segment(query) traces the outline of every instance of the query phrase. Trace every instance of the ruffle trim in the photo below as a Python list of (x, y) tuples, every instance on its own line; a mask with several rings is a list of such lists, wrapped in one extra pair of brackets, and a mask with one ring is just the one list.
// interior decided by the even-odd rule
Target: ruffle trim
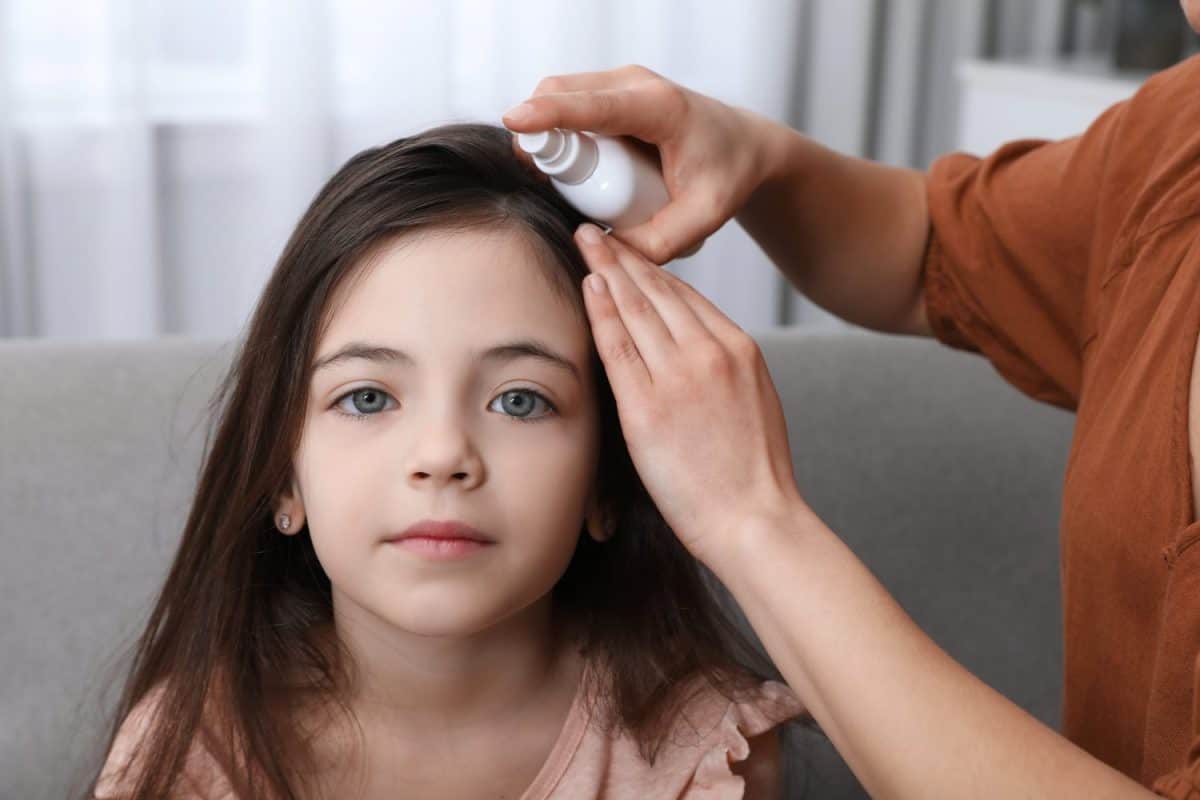
[(783, 722), (804, 714), (807, 709), (789, 686), (776, 681), (766, 681), (751, 691), (746, 699), (731, 702), (720, 722), (715, 744), (701, 759), (694, 774), (691, 790), (686, 796), (691, 800), (738, 800), (744, 796), (745, 780), (732, 772), (732, 764), (746, 760), (751, 752), (747, 739), (765, 733)]

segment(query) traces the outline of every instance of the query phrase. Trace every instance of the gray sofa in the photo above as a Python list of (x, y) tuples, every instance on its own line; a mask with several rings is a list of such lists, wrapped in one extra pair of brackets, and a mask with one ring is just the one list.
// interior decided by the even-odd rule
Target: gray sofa
[[(859, 332), (809, 333), (785, 329), (758, 334), (787, 413), (798, 483), (810, 503), (859, 555), (929, 634), (977, 675), (1052, 726), (1058, 722), (1061, 657), (1057, 528), (1060, 488), (1073, 422), (1071, 414), (1029, 400), (1004, 383), (983, 359), (924, 340)], [(97, 754), (99, 725), (110, 709), (126, 656), (172, 555), (204, 444), (206, 405), (233, 352), (233, 342), (166, 338), (141, 342), (0, 341), (0, 799), (9, 800), (62, 798), (83, 779)], [(843, 798), (866, 796), (818, 730), (804, 730), (788, 744), (788, 797)]]

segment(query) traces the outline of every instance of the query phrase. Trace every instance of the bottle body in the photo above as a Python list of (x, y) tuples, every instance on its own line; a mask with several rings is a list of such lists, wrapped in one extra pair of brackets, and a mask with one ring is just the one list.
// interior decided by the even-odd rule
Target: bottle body
[[(671, 201), (659, 167), (652, 158), (640, 150), (627, 138), (563, 129), (552, 129), (544, 132), (518, 134), (518, 145), (531, 156), (538, 169), (548, 176), (559, 193), (582, 214), (613, 229), (628, 229), (646, 222)], [(680, 256), (690, 256), (700, 249), (701, 241)]]
[(595, 140), (598, 153), (595, 169), (587, 179), (578, 183), (565, 182), (552, 175), (551, 180), (562, 195), (584, 214), (613, 228), (629, 228), (646, 221), (669, 202), (669, 195), (659, 171), (646, 155), (640, 152), (626, 139), (580, 133)]
[(530, 154), (538, 168), (550, 177), (555, 188), (583, 214), (612, 228), (628, 228), (646, 221), (669, 202), (669, 195), (657, 166), (626, 139), (563, 129), (555, 129), (540, 134), (518, 134), (519, 145)]

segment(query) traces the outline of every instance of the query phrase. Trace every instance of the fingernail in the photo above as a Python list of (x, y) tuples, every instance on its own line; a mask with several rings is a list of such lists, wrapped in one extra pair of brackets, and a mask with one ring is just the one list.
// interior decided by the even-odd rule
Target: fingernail
[(590, 244), (596, 244), (600, 243), (602, 239), (602, 235), (599, 229), (595, 226), (589, 223), (584, 223), (578, 229), (579, 235), (582, 240)]
[(527, 103), (522, 103), (510, 109), (501, 116), (506, 119), (519, 123), (528, 120), (533, 114), (533, 108), (531, 104)]
[(604, 278), (598, 274), (591, 274), (585, 279), (589, 289), (598, 294), (604, 294), (606, 290), (606, 284)]

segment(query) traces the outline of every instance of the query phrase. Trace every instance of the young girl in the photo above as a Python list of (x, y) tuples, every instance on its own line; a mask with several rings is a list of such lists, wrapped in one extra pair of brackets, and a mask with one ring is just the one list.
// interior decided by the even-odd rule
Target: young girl
[(137, 649), (93, 792), (96, 797), (308, 798), (481, 797), (727, 798), (778, 796), (778, 723), (805, 716), (797, 698), (724, 612), (707, 575), (668, 528), (637, 477), (625, 447), (609, 385), (591, 338), (580, 289), (588, 270), (571, 237), (583, 218), (514, 158), (509, 132), (488, 125), (448, 125), (356, 155), (327, 183), (300, 221), (260, 299), (242, 346), (215, 400), (220, 412), (176, 558)]

